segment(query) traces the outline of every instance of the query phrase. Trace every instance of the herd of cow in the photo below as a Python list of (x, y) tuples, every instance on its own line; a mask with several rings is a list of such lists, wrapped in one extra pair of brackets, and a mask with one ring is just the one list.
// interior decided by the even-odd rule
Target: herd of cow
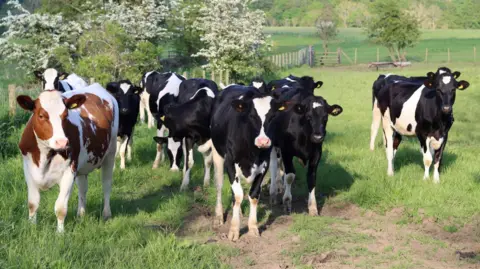
[[(315, 193), (317, 167), (320, 162), (328, 117), (340, 115), (344, 108), (313, 94), (315, 89), (321, 87), (324, 83), (307, 76), (301, 77), (291, 76), (266, 83), (260, 79), (255, 79), (247, 86), (242, 84), (220, 85), (222, 89), (213, 81), (199, 78), (187, 79), (173, 72), (162, 73), (154, 71), (145, 73), (138, 88), (128, 80), (108, 83), (105, 89), (97, 83), (90, 85), (74, 74), (69, 75), (50, 68), (34, 74), (43, 81), (43, 92), (33, 101), (28, 95), (16, 98), (20, 107), (33, 113), (24, 130), (19, 146), (23, 156), (24, 170), (28, 191), (29, 220), (35, 222), (40, 199), (40, 192), (58, 184), (60, 188), (55, 207), (58, 231), (63, 232), (68, 200), (75, 180), (78, 188), (78, 216), (85, 214), (88, 173), (101, 167), (104, 198), (103, 218), (109, 218), (111, 214), (109, 202), (116, 154), (121, 156), (120, 168), (125, 169), (125, 155), (131, 160), (133, 135), (139, 112), (141, 121), (145, 121), (145, 109), (149, 128), (157, 123), (157, 134), (153, 139), (158, 144), (153, 169), (165, 159), (164, 145), (172, 171), (178, 171), (183, 162), (183, 179), (181, 191), (188, 187), (193, 159), (193, 150), (195, 143), (204, 160), (204, 187), (210, 183), (210, 169), (213, 162), (217, 193), (214, 225), (223, 224), (224, 218), (221, 196), (225, 169), (231, 184), (233, 213), (228, 238), (235, 241), (239, 238), (241, 205), (244, 196), (241, 179), (251, 184), (248, 196), (250, 207), (248, 222), (249, 233), (258, 237), (257, 208), (263, 179), (269, 168), (270, 174), (270, 203), (277, 204), (277, 196), (283, 192), (282, 202), (287, 213), (291, 212), (291, 188), (296, 176), (293, 160), (294, 156), (307, 167), (308, 209), (309, 215), (318, 215)], [(456, 89), (465, 90), (470, 83), (456, 80), (461, 74), (443, 67), (425, 77), (405, 77), (394, 75), (380, 75), (373, 85), (373, 118), (370, 148), (374, 149), (376, 135), (381, 121), (383, 126), (388, 165), (387, 175), (393, 175), (393, 159), (403, 136), (417, 136), (422, 148), (426, 180), (433, 160), (434, 164), (434, 182), (439, 183), (439, 169), (448, 134), (453, 122), (453, 107)]]

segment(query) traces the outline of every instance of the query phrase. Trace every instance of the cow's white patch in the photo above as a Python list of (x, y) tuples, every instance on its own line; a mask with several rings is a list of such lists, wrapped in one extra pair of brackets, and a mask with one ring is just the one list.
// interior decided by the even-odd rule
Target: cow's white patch
[(285, 79), (291, 82), (296, 82), (296, 81), (288, 77)]
[(205, 88), (202, 88), (196, 91), (194, 95), (190, 98), (190, 100), (194, 99), (199, 92), (204, 91), (206, 92), (208, 97), (215, 98), (215, 95), (211, 89), (207, 87), (203, 87)]
[(444, 70), (439, 70), (439, 74), (441, 75), (442, 74), (447, 72)]
[(70, 91), (74, 89), (68, 84), (69, 83), (63, 80), (59, 80), (59, 83), (63, 85), (62, 86), (65, 92), (66, 91)]
[(71, 74), (63, 81), (66, 81), (72, 88), (73, 89), (71, 90), (84, 88), (88, 86), (87, 82), (77, 75), (75, 74)]
[(121, 84), (120, 85), (120, 89), (125, 93), (123, 94), (127, 94), (128, 90), (130, 89), (131, 85), (127, 83), (123, 83)]
[(44, 90), (51, 90), (55, 89), (54, 83), (56, 78), (58, 77), (58, 72), (57, 70), (52, 68), (49, 68), (44, 71), (43, 75), (45, 82)]
[[(392, 123), (392, 126), (396, 131), (402, 135), (415, 135), (415, 131), (417, 123), (415, 119), (415, 114), (418, 103), (421, 97), (422, 92), (425, 86), (423, 85), (417, 89), (414, 93), (403, 105), (400, 116), (401, 117), (397, 118), (394, 125)], [(411, 125), (410, 131), (408, 131), (408, 125)]]
[(263, 82), (252, 82), (253, 86), (254, 87), (258, 89), (262, 87), (263, 86)]
[(313, 109), (314, 109), (318, 107), (322, 107), (322, 105), (321, 104), (317, 102), (313, 102), (313, 106), (312, 104)]
[(431, 137), (430, 140), (432, 142), (430, 142), (431, 147), (435, 150), (437, 150), (442, 146), (444, 139), (443, 137), (439, 138), (438, 140), (433, 137)]
[(254, 98), (253, 101), (254, 107), (257, 113), (257, 114), (261, 121), (261, 127), (259, 135), (256, 137), (267, 137), (267, 136), (264, 129), (264, 125), (266, 117), (266, 114), (270, 111), (271, 107), (271, 103), (272, 97), (268, 96), (267, 97), (259, 98)]
[(55, 139), (66, 139), (62, 124), (62, 120), (59, 116), (64, 112), (66, 108), (62, 98), (60, 92), (56, 91), (45, 91), (40, 94), (39, 99), (41, 105), (44, 110), (48, 113), (49, 121), (51, 124), (53, 130), (53, 134), (48, 143), (50, 148), (56, 148), (55, 143)]
[(451, 77), (449, 76), (445, 76), (442, 78), (442, 82), (445, 84), (449, 84), (451, 80)]
[(392, 73), (389, 73), (385, 75), (385, 79), (392, 75)]
[(284, 85), (284, 86), (281, 87), (283, 88), (289, 88), (289, 86), (288, 85)]
[(254, 163), (250, 169), (250, 176), (249, 174), (247, 178), (243, 173), (242, 170), (238, 163), (234, 163), (235, 169), (235, 177), (240, 179), (244, 179), (249, 184), (253, 182), (253, 181), (257, 175), (265, 173), (267, 165), (267, 162), (263, 161), (260, 165), (255, 164)]
[(172, 73), (170, 77), (167, 80), (166, 84), (164, 88), (160, 90), (156, 103), (157, 107), (157, 109), (160, 105), (160, 101), (166, 94), (170, 94), (174, 96), (178, 96), (179, 90), (179, 85), (181, 84), (182, 80), (174, 73)]
[(176, 163), (176, 161), (180, 146), (181, 146), (181, 142), (179, 140), (178, 142), (174, 141), (174, 139), (169, 137), (167, 143), (168, 143), (167, 147), (169, 151), (170, 151), (172, 155), (173, 161), (171, 169), (172, 170), (178, 171), (179, 169), (179, 168)]

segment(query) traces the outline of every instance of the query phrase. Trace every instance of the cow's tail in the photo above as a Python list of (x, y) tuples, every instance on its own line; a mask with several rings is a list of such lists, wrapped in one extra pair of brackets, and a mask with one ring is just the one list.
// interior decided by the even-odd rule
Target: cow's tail
[(375, 98), (378, 93), (382, 88), (385, 84), (385, 79), (386, 79), (388, 75), (385, 75), (381, 74), (374, 82), (372, 86), (372, 110), (375, 102)]

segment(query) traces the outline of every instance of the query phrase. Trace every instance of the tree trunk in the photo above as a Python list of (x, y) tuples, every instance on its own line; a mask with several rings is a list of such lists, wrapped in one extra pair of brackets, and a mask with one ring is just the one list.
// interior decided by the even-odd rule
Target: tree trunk
[(392, 61), (395, 62), (396, 60), (395, 61), (395, 56), (393, 47), (387, 47), (389, 51), (389, 56), (390, 56)]

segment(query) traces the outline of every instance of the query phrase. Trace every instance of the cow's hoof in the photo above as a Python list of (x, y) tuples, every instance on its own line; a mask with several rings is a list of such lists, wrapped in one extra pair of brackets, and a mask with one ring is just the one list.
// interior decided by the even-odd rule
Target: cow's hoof
[(251, 227), (253, 228), (249, 228), (248, 235), (254, 237), (260, 237), (260, 235), (259, 231), (257, 227)]
[(223, 216), (216, 216), (213, 221), (213, 227), (214, 229), (218, 228), (223, 225)]
[(238, 240), (239, 238), (239, 230), (234, 230), (230, 229), (228, 234), (228, 238), (229, 240), (234, 242)]
[(291, 208), (291, 199), (285, 199), (283, 201), (285, 215), (286, 214), (288, 215), (291, 214), (292, 209)]

